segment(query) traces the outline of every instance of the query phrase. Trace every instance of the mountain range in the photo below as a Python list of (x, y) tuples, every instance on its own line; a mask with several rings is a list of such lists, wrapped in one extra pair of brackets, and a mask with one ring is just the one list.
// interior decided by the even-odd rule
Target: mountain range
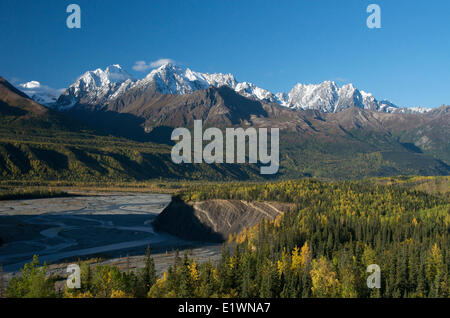
[(19, 85), (28, 95), (36, 101), (48, 106), (62, 110), (66, 110), (78, 105), (89, 105), (100, 108), (122, 96), (132, 89), (145, 89), (149, 84), (154, 83), (157, 91), (162, 94), (183, 95), (206, 89), (211, 86), (216, 87), (227, 86), (243, 96), (262, 101), (271, 102), (294, 109), (315, 109), (325, 112), (338, 112), (351, 107), (355, 107), (390, 113), (395, 112), (411, 113), (416, 112), (425, 112), (431, 110), (427, 108), (401, 108), (385, 100), (379, 101), (371, 94), (356, 88), (351, 84), (347, 84), (340, 87), (333, 81), (327, 81), (317, 84), (297, 84), (287, 93), (273, 93), (248, 82), (238, 82), (232, 74), (213, 73), (213, 74), (196, 72), (173, 64), (167, 63), (151, 71), (144, 79), (136, 79), (119, 65), (110, 65), (105, 70), (99, 69), (86, 72), (81, 76), (61, 94), (55, 90), (43, 89), (37, 81), (33, 81)]
[(59, 96), (43, 106), (6, 81), (0, 82), (0, 138), (0, 178), (11, 180), (19, 179), (98, 180), (146, 180), (150, 178), (193, 179), (235, 179), (242, 180), (259, 178), (259, 168), (252, 165), (175, 165), (170, 159), (170, 135), (174, 127), (192, 127), (194, 119), (202, 119), (205, 126), (224, 127), (280, 127), (280, 170), (275, 178), (292, 178), (308, 176), (338, 179), (358, 178), (368, 176), (413, 175), (450, 175), (450, 106), (444, 106), (421, 112), (401, 109), (390, 103), (377, 101), (372, 95), (356, 89), (351, 84), (340, 87), (331, 81), (316, 85), (296, 85), (287, 95), (273, 94), (249, 83), (239, 82), (230, 74), (209, 74), (197, 73), (169, 63), (151, 71), (144, 79), (136, 79), (118, 65), (87, 72)]

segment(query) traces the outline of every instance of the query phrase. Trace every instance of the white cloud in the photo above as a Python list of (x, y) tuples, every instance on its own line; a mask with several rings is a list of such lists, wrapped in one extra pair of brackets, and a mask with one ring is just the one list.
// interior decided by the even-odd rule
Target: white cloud
[(133, 70), (140, 72), (143, 72), (149, 69), (150, 67), (150, 65), (146, 65), (148, 64), (144, 61), (137, 61), (133, 67), (132, 66)]
[(162, 58), (164, 59), (159, 59), (155, 61), (149, 63), (152, 68), (156, 68), (166, 64), (175, 64), (175, 61), (171, 59), (167, 58)]
[(31, 81), (26, 83), (20, 84), (20, 87), (28, 89), (38, 88), (42, 87), (41, 86), (40, 82), (36, 81)]
[(24, 83), (18, 85), (20, 90), (21, 90), (25, 93), (30, 97), (41, 103), (52, 103), (56, 102), (57, 98), (66, 90), (64, 89), (55, 89), (46, 85), (43, 85), (39, 82), (35, 80)]
[(148, 62), (144, 61), (136, 61), (134, 66), (132, 67), (134, 71), (142, 72), (146, 71), (150, 69), (159, 67), (168, 63), (175, 64), (175, 61), (169, 58), (163, 58), (155, 61)]

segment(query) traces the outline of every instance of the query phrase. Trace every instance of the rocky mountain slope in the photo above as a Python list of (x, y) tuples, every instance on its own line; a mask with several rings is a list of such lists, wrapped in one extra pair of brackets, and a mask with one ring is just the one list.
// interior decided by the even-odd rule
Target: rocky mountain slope
[(170, 146), (149, 142), (142, 142), (111, 136), (108, 131), (98, 129), (95, 125), (90, 126), (68, 117), (66, 112), (61, 113), (45, 107), (32, 100), (5, 80), (0, 77), (0, 180), (24, 182), (37, 182), (63, 180), (67, 182), (116, 182), (146, 180), (162, 178), (169, 179), (213, 179), (217, 180), (256, 179), (260, 178), (258, 167), (250, 165), (210, 165), (206, 164), (194, 165), (178, 165), (172, 162), (170, 155)]
[(8, 114), (20, 116), (31, 115), (44, 115), (50, 113), (50, 110), (31, 99), (25, 94), (21, 91), (17, 89), (3, 78), (0, 76), (0, 110), (3, 115), (8, 115)]
[(26, 87), (35, 85), (36, 81), (22, 84), (22, 88), (29, 90), (29, 94), (37, 101), (62, 110), (66, 110), (78, 105), (82, 105), (95, 109), (119, 98), (126, 94), (131, 90), (137, 91), (144, 90), (149, 86), (154, 86), (157, 92), (162, 94), (181, 95), (190, 94), (199, 90), (204, 90), (211, 86), (216, 87), (226, 86), (243, 96), (260, 101), (271, 102), (294, 109), (315, 109), (325, 112), (338, 112), (351, 107), (355, 107), (383, 112), (427, 112), (428, 108), (414, 108), (408, 109), (400, 108), (388, 101), (379, 101), (371, 94), (356, 88), (351, 84), (347, 84), (340, 87), (333, 81), (327, 81), (317, 84), (306, 84), (298, 83), (288, 92), (274, 93), (248, 82), (238, 82), (232, 74), (212, 73), (202, 73), (168, 63), (153, 70), (142, 79), (135, 79), (118, 64), (108, 66), (105, 70), (99, 69), (86, 72), (61, 95), (55, 105), (53, 96), (49, 96), (49, 90), (36, 91)]
[(77, 104), (89, 104), (94, 106), (101, 105), (118, 96), (134, 84), (135, 79), (118, 65), (110, 65), (105, 70), (99, 69), (86, 72), (59, 97), (57, 103), (56, 108), (62, 110), (71, 108)]
[[(331, 178), (356, 178), (366, 176), (381, 176), (405, 174), (434, 175), (450, 175), (450, 146), (449, 107), (445, 106), (423, 114), (389, 113), (353, 107), (336, 112), (325, 112), (313, 109), (297, 110), (282, 106), (276, 103), (243, 96), (227, 86), (210, 87), (187, 94), (162, 94), (153, 80), (146, 85), (133, 87), (113, 100), (104, 99), (103, 104), (77, 104), (61, 112), (53, 111), (34, 102), (17, 90), (16, 95), (23, 99), (20, 105), (32, 105), (54, 119), (43, 121), (47, 123), (78, 120), (88, 127), (94, 135), (113, 135), (128, 140), (124, 142), (117, 140), (106, 143), (115, 150), (101, 146), (102, 141), (92, 142), (92, 149), (87, 149), (84, 140), (82, 154), (69, 147), (60, 145), (87, 138), (63, 123), (56, 133), (42, 130), (38, 133), (32, 120), (24, 122), (33, 132), (17, 137), (19, 132), (7, 124), (2, 126), (2, 132), (10, 136), (15, 131), (14, 142), (25, 139), (36, 140), (39, 134), (46, 134), (45, 145), (53, 144), (50, 135), (66, 136), (63, 142), (58, 139), (58, 146), (47, 147), (44, 152), (12, 145), (5, 147), (0, 155), (4, 168), (2, 172), (5, 178), (21, 178), (33, 172), (32, 162), (42, 163), (41, 171), (36, 176), (51, 176), (55, 178), (72, 175), (71, 178), (105, 178), (109, 175), (122, 178), (143, 180), (154, 177), (163, 177), (197, 179), (235, 178), (241, 180), (258, 177), (258, 168), (253, 165), (175, 165), (170, 159), (170, 137), (173, 127), (191, 127), (194, 119), (203, 119), (205, 126), (224, 127), (280, 127), (280, 169), (275, 178), (293, 178), (307, 176)], [(98, 79), (114, 89), (130, 80), (123, 77), (116, 82), (99, 75)], [(1, 116), (4, 122), (17, 122), (21, 116)], [(73, 176), (75, 162), (80, 171)], [(154, 151), (160, 151), (161, 155), (154, 156)], [(20, 153), (23, 160), (15, 160)], [(151, 145), (152, 151), (146, 150)]]
[(28, 127), (41, 128), (61, 127), (71, 129), (77, 129), (83, 126), (78, 123), (76, 123), (68, 117), (61, 113), (48, 108), (38, 103), (16, 88), (2, 77), (0, 77), (0, 123), (2, 124), (0, 128), (7, 130), (13, 127), (20, 128)]

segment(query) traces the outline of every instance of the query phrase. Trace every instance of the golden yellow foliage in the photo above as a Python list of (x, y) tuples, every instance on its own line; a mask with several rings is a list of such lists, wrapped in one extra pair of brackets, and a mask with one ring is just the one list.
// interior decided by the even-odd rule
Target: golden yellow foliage
[(130, 298), (124, 291), (120, 290), (112, 290), (110, 298)]
[(307, 240), (302, 247), (301, 252), (300, 259), (301, 257), (301, 263), (302, 267), (305, 267), (311, 260), (311, 252), (308, 245)]
[(187, 266), (189, 267), (188, 268), (190, 273), (191, 279), (195, 282), (199, 280), (199, 275), (196, 261), (194, 260), (192, 264)]
[(295, 246), (292, 252), (291, 263), (291, 270), (294, 271), (299, 271), (301, 263), (301, 257), (299, 253), (299, 248), (296, 246)]
[(94, 297), (90, 291), (86, 291), (88, 292), (74, 292), (76, 293), (68, 292), (64, 293), (64, 298), (94, 298)]
[(312, 266), (314, 266), (310, 272), (312, 282), (312, 286), (311, 290), (314, 297), (338, 297), (341, 293), (341, 284), (337, 277), (337, 273), (333, 270), (331, 265), (327, 259), (323, 256), (318, 260), (313, 260)]

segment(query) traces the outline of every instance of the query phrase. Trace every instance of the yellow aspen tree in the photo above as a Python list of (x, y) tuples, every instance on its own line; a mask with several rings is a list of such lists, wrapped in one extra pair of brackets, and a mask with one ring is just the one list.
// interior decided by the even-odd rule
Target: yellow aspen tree
[(296, 246), (295, 246), (292, 252), (291, 263), (291, 270), (298, 273), (300, 268), (301, 260), (301, 258), (299, 254), (299, 248)]
[(277, 268), (279, 276), (280, 276), (288, 270), (289, 266), (289, 256), (287, 252), (286, 253), (286, 248), (283, 248), (281, 259), (277, 261)]
[(196, 261), (194, 260), (192, 264), (188, 265), (188, 268), (190, 272), (191, 279), (195, 282), (197, 282), (199, 279), (199, 275)]
[(444, 270), (444, 265), (443, 256), (441, 251), (436, 242), (431, 249), (428, 256), (426, 264), (426, 275), (429, 282), (433, 282), (436, 278), (436, 277), (440, 277)]
[(310, 272), (312, 283), (312, 287), (311, 289), (313, 297), (325, 297), (329, 298), (334, 297), (338, 297), (341, 293), (341, 285), (337, 277), (337, 273), (333, 270), (331, 265), (327, 259), (323, 256), (318, 260), (313, 260), (312, 265), (312, 269)]
[(307, 240), (302, 247), (300, 256), (302, 269), (303, 268), (304, 268), (309, 265), (309, 264), (311, 260), (311, 252), (308, 245)]

